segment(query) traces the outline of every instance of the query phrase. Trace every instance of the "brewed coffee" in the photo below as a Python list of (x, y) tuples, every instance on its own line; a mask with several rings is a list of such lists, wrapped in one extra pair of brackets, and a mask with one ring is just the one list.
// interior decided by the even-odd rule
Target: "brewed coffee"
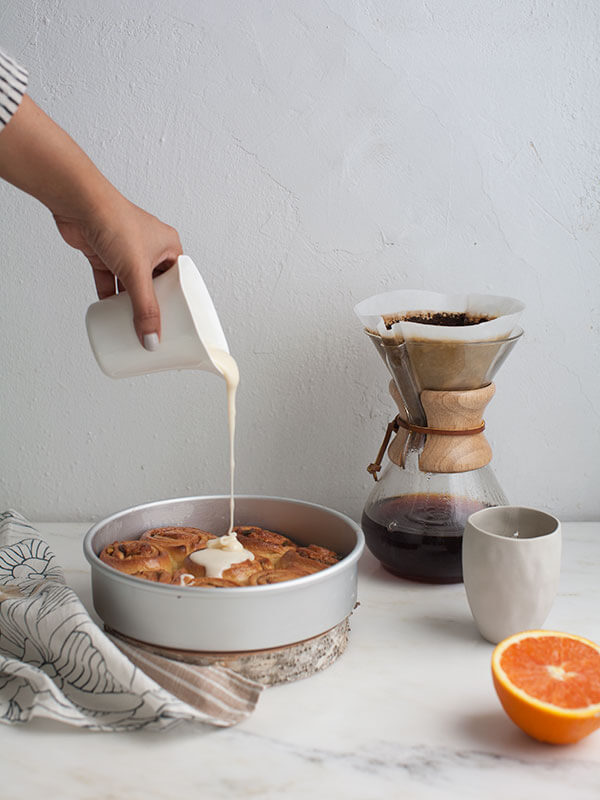
[(467, 518), (472, 513), (488, 506), (471, 499), (446, 495), (414, 494), (384, 499), (363, 513), (361, 523), (369, 549), (387, 570), (398, 576), (429, 583), (453, 583), (462, 581), (462, 537)]

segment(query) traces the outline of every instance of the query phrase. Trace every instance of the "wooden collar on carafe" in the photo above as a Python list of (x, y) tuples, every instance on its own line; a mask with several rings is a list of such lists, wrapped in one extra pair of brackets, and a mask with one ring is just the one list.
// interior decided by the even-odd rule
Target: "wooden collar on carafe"
[(485, 408), (495, 393), (494, 383), (479, 389), (454, 391), (442, 391), (424, 390), (420, 397), (427, 421), (427, 427), (416, 426), (407, 422), (403, 404), (395, 384), (391, 380), (389, 390), (400, 411), (396, 418), (389, 425), (376, 461), (367, 468), (377, 481), (377, 473), (381, 468), (381, 462), (391, 435), (396, 434), (389, 445), (388, 456), (393, 463), (403, 467), (407, 440), (411, 434), (425, 435), (425, 442), (419, 457), (419, 469), (424, 472), (439, 473), (463, 472), (481, 468), (491, 461), (492, 451), (483, 433), (485, 426), (482, 416)]

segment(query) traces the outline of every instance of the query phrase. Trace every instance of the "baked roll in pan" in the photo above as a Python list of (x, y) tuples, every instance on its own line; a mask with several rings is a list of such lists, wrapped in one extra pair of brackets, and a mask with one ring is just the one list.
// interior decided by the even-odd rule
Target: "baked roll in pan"
[(101, 552), (100, 558), (103, 562), (124, 573), (148, 580), (180, 586), (210, 586), (217, 587), (258, 586), (296, 579), (320, 571), (339, 561), (340, 557), (332, 551), (317, 545), (299, 546), (284, 535), (254, 526), (242, 526), (234, 529), (242, 546), (253, 554), (255, 558), (236, 563), (224, 570), (222, 576), (217, 578), (208, 577), (203, 566), (195, 563), (189, 556), (195, 551), (205, 549), (207, 541), (216, 537), (211, 533), (194, 528), (173, 526), (152, 529), (143, 533), (139, 539), (112, 543)]

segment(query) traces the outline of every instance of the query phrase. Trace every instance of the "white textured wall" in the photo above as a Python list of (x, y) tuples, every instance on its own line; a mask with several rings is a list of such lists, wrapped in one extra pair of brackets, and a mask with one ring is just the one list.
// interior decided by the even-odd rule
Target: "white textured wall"
[[(599, 517), (599, 400), (600, 122), (600, 7), (596, 0), (418, 1), (260, 0), (49, 0), (24, 3), (13, 1), (0, 9), (0, 42), (31, 71), (31, 95), (75, 137), (124, 194), (178, 228), (185, 248), (204, 272), (241, 371), (237, 484), (239, 491), (280, 494), (320, 501), (357, 516), (372, 483), (364, 468), (374, 456), (393, 406), (386, 392), (387, 374), (352, 313), (354, 303), (372, 293), (400, 287), (514, 294), (526, 302), (525, 337), (498, 375), (498, 392), (487, 416), (497, 475), (513, 502), (548, 508), (566, 519)], [(84, 329), (84, 312), (95, 296), (90, 271), (83, 257), (63, 245), (46, 210), (6, 185), (0, 186), (1, 334), (0, 506), (13, 506), (36, 519), (87, 519), (145, 500), (194, 493), (226, 492), (228, 478), (224, 384), (207, 374), (171, 373), (120, 382), (103, 377), (93, 360)]]

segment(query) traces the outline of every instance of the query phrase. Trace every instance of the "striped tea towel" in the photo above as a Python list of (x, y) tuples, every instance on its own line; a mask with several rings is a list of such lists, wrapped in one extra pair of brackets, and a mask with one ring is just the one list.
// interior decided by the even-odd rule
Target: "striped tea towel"
[(63, 573), (48, 545), (25, 519), (13, 510), (0, 513), (0, 723), (19, 723), (41, 716), (97, 731), (169, 728), (184, 720), (228, 727), (248, 717), (256, 705), (262, 686), (226, 668), (188, 665), (145, 652), (124, 642), (112, 640), (94, 623), (74, 592), (65, 585)]

